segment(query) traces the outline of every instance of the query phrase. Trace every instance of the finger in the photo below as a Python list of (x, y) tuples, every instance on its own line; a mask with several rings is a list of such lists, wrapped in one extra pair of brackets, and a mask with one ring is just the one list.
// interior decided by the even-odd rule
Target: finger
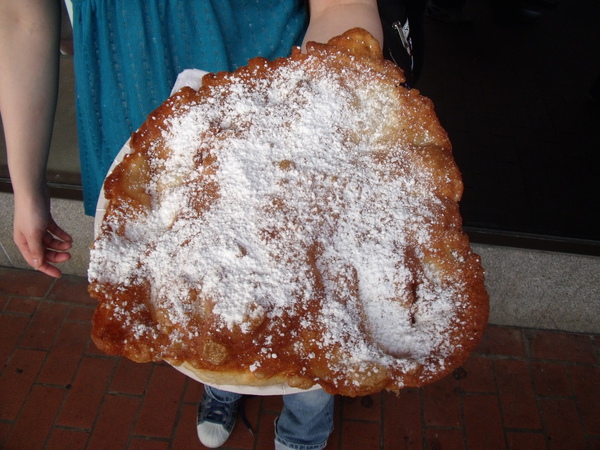
[(62, 276), (62, 272), (56, 267), (49, 263), (61, 263), (66, 261), (70, 259), (71, 255), (68, 253), (62, 252), (46, 251), (45, 255), (45, 259), (42, 263), (37, 270), (48, 275), (52, 277), (58, 278)]
[(70, 241), (65, 241), (58, 239), (51, 233), (47, 232), (43, 238), (43, 242), (46, 248), (54, 250), (62, 251), (70, 249), (72, 245)]
[(28, 239), (24, 234), (15, 235), (14, 240), (19, 250), (29, 265), (37, 270), (44, 261), (45, 248), (42, 244), (42, 240), (41, 235), (39, 238), (35, 238)]
[(48, 231), (62, 241), (72, 243), (73, 239), (72, 239), (71, 235), (66, 232), (53, 221), (52, 219), (48, 227)]
[(71, 259), (71, 257), (70, 253), (64, 252), (47, 251), (45, 257), (45, 261), (49, 262), (50, 263), (61, 263)]
[(43, 273), (44, 273), (49, 276), (56, 278), (60, 278), (62, 276), (62, 272), (59, 269), (52, 265), (44, 261), (37, 269), (38, 270)]

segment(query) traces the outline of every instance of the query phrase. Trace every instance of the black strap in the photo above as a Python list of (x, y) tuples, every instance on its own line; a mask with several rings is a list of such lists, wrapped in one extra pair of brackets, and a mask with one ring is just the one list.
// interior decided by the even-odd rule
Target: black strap
[(395, 63), (402, 68), (405, 74), (407, 87), (413, 87), (417, 81), (422, 70), (424, 47), (424, 14), (427, 0), (378, 0), (378, 6), (384, 34), (383, 52), (385, 57)]
[[(240, 400), (238, 412), (241, 419), (244, 424), (249, 431), (252, 435), (255, 435), (255, 432), (248, 418), (247, 417), (245, 409), (245, 401), (248, 396), (242, 396)], [(254, 396), (249, 396), (252, 397)]]

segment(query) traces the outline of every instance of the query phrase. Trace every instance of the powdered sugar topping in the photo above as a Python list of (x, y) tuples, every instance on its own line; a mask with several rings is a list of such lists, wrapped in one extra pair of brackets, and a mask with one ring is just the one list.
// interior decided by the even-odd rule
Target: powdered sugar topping
[[(148, 190), (153, 202), (149, 215), (127, 223), (125, 237), (105, 233), (94, 245), (89, 273), (90, 279), (124, 285), (150, 279), (153, 303), (174, 322), (185, 325), (197, 306), (189, 298), (190, 289), (200, 289), (203, 297), (209, 299), (221, 327), (251, 333), (255, 319), (299, 312), (299, 306), (317, 298), (323, 299), (318, 321), (325, 326), (319, 346), (342, 345), (348, 366), (360, 371), (360, 362), (375, 361), (382, 366), (423, 363), (434, 349), (445, 346), (438, 330), (447, 328), (453, 318), (453, 290), (441, 287), (434, 267), (417, 262), (425, 281), (415, 288), (415, 272), (408, 269), (423, 256), (410, 250), (427, 244), (439, 201), (432, 191), (426, 168), (415, 168), (404, 142), (387, 140), (389, 126), (397, 126), (397, 115), (410, 114), (396, 96), (363, 82), (353, 84), (351, 75), (320, 70), (316, 75), (300, 64), (288, 64), (267, 79), (249, 83), (234, 81), (226, 86), (212, 87), (211, 96), (189, 105), (169, 119), (160, 146), (168, 149), (168, 157), (151, 160), (156, 166)], [(216, 186), (216, 196), (203, 202), (202, 214), (197, 213), (197, 185)], [(419, 130), (421, 143), (430, 139), (429, 129)], [(249, 370), (257, 371), (262, 364), (258, 360)]]

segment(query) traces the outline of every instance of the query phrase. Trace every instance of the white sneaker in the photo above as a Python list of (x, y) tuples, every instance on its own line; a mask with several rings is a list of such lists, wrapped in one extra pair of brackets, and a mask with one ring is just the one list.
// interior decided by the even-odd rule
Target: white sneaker
[(197, 420), (197, 432), (200, 442), (205, 446), (209, 448), (217, 448), (223, 445), (230, 436), (236, 421), (236, 415), (239, 402), (225, 403), (216, 400), (204, 393), (199, 404)]

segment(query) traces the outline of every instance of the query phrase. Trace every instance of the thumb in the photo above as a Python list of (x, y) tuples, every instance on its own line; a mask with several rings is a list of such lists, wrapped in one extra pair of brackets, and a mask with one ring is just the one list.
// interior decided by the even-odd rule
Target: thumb
[(36, 269), (40, 268), (44, 261), (45, 247), (43, 244), (42, 234), (34, 231), (28, 234), (15, 231), (14, 240), (19, 250), (29, 265)]

